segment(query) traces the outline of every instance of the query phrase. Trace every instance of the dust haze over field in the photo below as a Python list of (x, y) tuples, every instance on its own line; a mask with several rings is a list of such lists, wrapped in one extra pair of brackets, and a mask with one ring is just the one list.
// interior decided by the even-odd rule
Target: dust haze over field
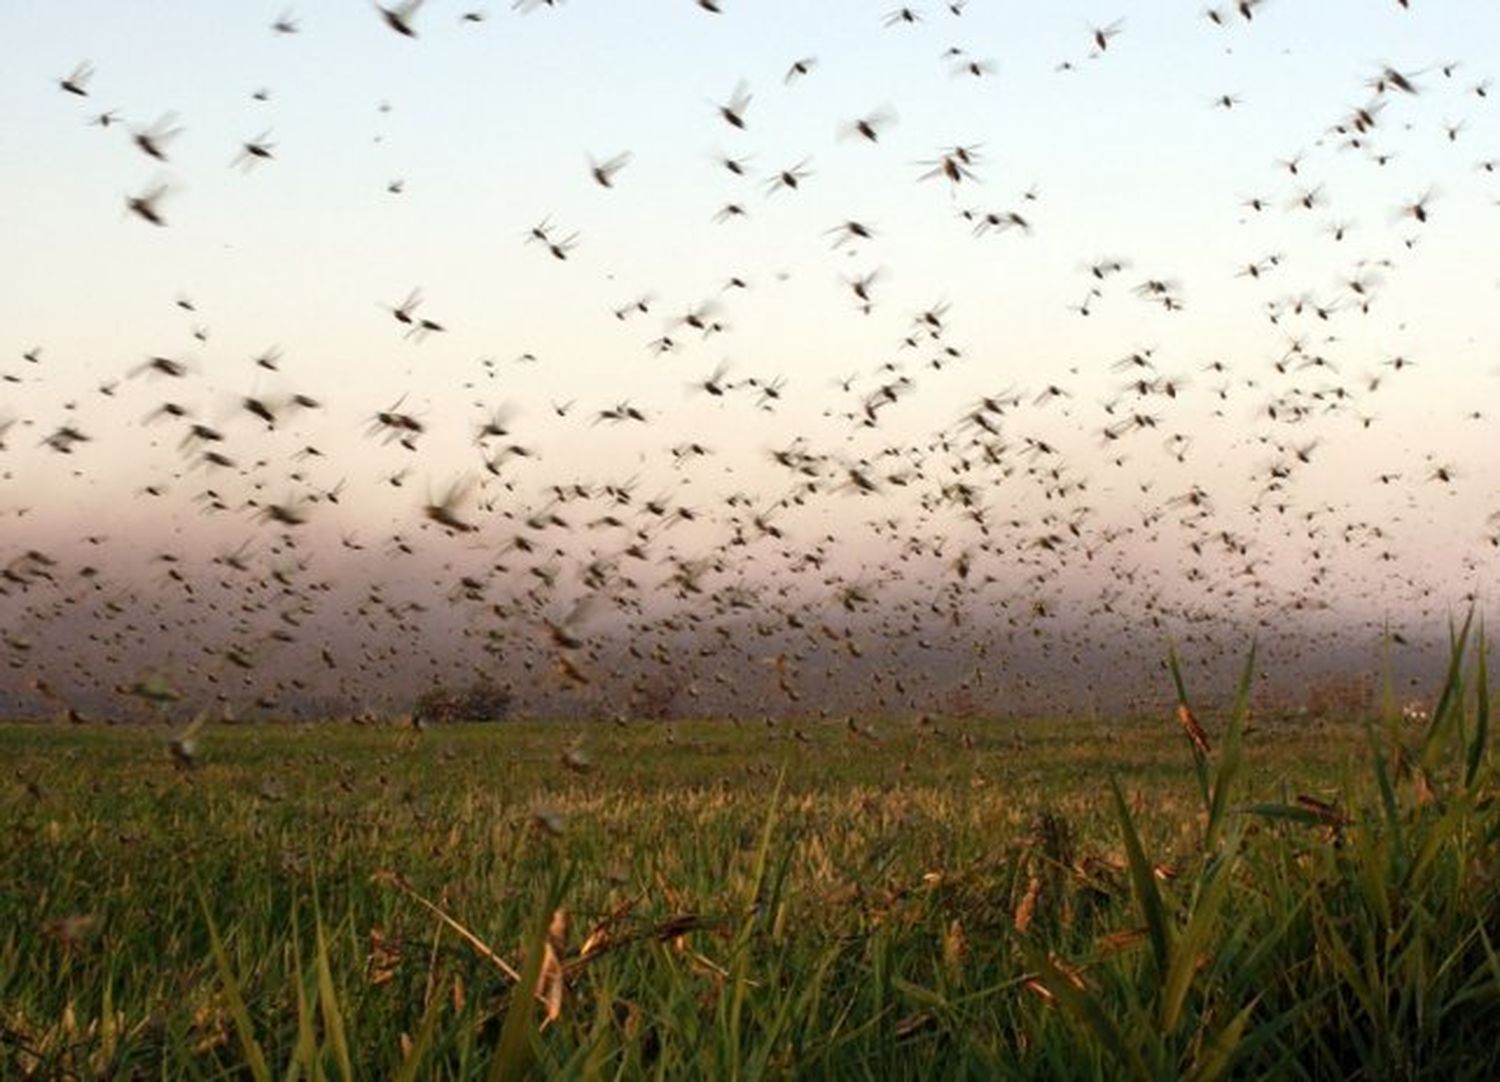
[(1262, 639), (1266, 693), (1296, 703), (1310, 684), (1378, 671), (1389, 630), (1400, 688), (1441, 660), (1449, 616), (1484, 602), (1500, 549), (1495, 441), (1500, 132), (1480, 41), (1500, 39), (1494, 6), (1357, 2), (1228, 4), (1212, 18), (1156, 4), (600, 3), (283, 9), (279, 4), (161, 5), (159, 20), (108, 2), (26, 4), (11, 15), (15, 58), (0, 74), (0, 232), (14, 268), (0, 301), (0, 712), (132, 715), (167, 688), (181, 707), (256, 716), (405, 709), (424, 686), (492, 675), (537, 715), (628, 715), (647, 700), (693, 714), (1130, 711), (1170, 697), (1161, 661), (1174, 640), (1203, 691), (1228, 687), (1251, 638)]

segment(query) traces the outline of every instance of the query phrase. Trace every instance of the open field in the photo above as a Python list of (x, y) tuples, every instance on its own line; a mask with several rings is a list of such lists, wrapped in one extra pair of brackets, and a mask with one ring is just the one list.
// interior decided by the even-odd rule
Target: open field
[(1431, 723), (1250, 719), (1239, 748), (1237, 717), (1202, 719), (1212, 748), (1201, 758), (1171, 718), (1109, 724), (1067, 720), (737, 724), (702, 721), (581, 727), (539, 723), (462, 727), (208, 725), (194, 737), (192, 766), (173, 761), (166, 729), (4, 726), (0, 864), (0, 1076), (463, 1077), (541, 1072), (581, 1076), (1243, 1076), (1494, 1077), (1500, 998), (1495, 850), (1500, 832), (1485, 736), (1488, 692), (1480, 687), (1451, 695)]
[(1500, 0), (913, 2), (850, 0), (243, 0), (8, 4), (0, 92), (0, 234), (15, 263), (0, 310), (0, 1081), (626, 1079), (1482, 1080), (1500, 1082), (1500, 821), (1485, 640), (1500, 575), (1500, 244)]

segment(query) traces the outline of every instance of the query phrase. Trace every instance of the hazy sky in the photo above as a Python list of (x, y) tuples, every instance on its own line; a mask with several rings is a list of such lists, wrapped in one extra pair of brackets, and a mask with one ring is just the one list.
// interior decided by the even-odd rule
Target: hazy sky
[[(254, 516), (266, 502), (312, 498), (301, 544), (330, 550), (351, 531), (375, 548), (397, 532), (441, 562), (526, 574), (510, 545), (554, 485), (622, 482), (695, 511), (652, 554), (720, 552), (746, 505), (771, 509), (800, 483), (767, 455), (797, 439), (826, 460), (817, 498), (778, 510), (794, 545), (834, 534), (835, 563), (898, 579), (911, 537), (871, 534), (870, 523), (894, 517), (948, 557), (985, 539), (942, 494), (955, 479), (978, 484), (992, 531), (981, 569), (1022, 589), (1037, 538), (1072, 523), (1090, 558), (1040, 565), (1093, 598), (1127, 566), (1152, 571), (1151, 597), (1192, 568), (1223, 587), (1252, 566), (1256, 605), (1451, 606), (1495, 569), (1497, 304), (1500, 131), (1489, 86), (1500, 6), (1468, 0), (1271, 0), (1215, 26), (1194, 4), (1127, 2), (914, 4), (921, 20), (884, 25), (895, 4), (724, 0), (717, 15), (688, 0), (570, 0), (524, 13), (498, 3), (422, 4), (410, 39), (391, 31), (372, 4), (25, 0), (8, 5), (7, 63), (0, 68), (0, 235), (10, 269), (0, 301), (0, 563), (34, 546), (122, 567), (165, 550), (190, 561), (248, 542), (263, 560), (278, 531)], [(598, 499), (522, 554), (567, 568), (628, 543), (578, 526), (609, 511)], [(982, 397), (1012, 394), (998, 464), (984, 465), (965, 417)], [(203, 465), (181, 419), (145, 419), (169, 401), (222, 434), (232, 470)], [(421, 511), (449, 485), (481, 484), (461, 509), (479, 532), (447, 537)], [(415, 452), (367, 434), (374, 413), (394, 407), (426, 427)], [(239, 408), (246, 394), (274, 403), (298, 392), (323, 408), (284, 416), (273, 433)], [(413, 338), (390, 312), (416, 287), (443, 332)], [(865, 460), (897, 481), (867, 499), (842, 491), (840, 470)], [(957, 184), (921, 175), (956, 146), (974, 148), (973, 176)], [(130, 138), (170, 113), (181, 131), (154, 162)], [(126, 197), (166, 183), (159, 228), (128, 212)], [(740, 131), (718, 115), (742, 80), (752, 96)], [(565, 261), (525, 238), (545, 220), (554, 241), (577, 235)], [(611, 189), (594, 183), (588, 164), (630, 152)], [(65, 456), (42, 442), (63, 424), (92, 437)], [(186, 378), (130, 373), (153, 355), (185, 363)], [(508, 434), (475, 447), (475, 428), (499, 408)], [(57, 85), (83, 61), (95, 68), (83, 98)], [(857, 422), (882, 385), (897, 389), (872, 428)], [(1254, 545), (1204, 556), (1204, 539), (1227, 532)], [(726, 361), (730, 394), (690, 392)], [(626, 400), (649, 420), (616, 424), (596, 416)], [(850, 133), (852, 120), (885, 115), (878, 144)], [(668, 450), (696, 440), (715, 453), (680, 466)], [(1408, 75), (1417, 93), (1375, 86), (1387, 66)], [(1013, 212), (1029, 227), (980, 230), (984, 215)], [(243, 143), (264, 137), (272, 159), (237, 163)], [(527, 449), (486, 473), (482, 458), (510, 443)], [(1133, 291), (1165, 281), (1180, 311)], [(866, 314), (848, 283), (876, 270)], [(795, 190), (767, 186), (800, 162), (808, 173)], [(679, 322), (706, 301), (711, 337)], [(869, 226), (871, 239), (834, 244), (847, 221)], [(1100, 281), (1087, 268), (1112, 258), (1125, 269)], [(1361, 107), (1377, 122), (1367, 133), (1346, 128)], [(943, 305), (940, 341), (919, 316)], [(1401, 211), (1430, 192), (1425, 223)], [(1113, 362), (1149, 350), (1150, 372)], [(1154, 426), (1104, 435), (1136, 414)], [(800, 58), (816, 58), (805, 77), (783, 79)], [(1118, 25), (1100, 56), (1093, 30)], [(253, 363), (275, 346), (279, 372)], [(210, 489), (231, 510), (207, 516)]]

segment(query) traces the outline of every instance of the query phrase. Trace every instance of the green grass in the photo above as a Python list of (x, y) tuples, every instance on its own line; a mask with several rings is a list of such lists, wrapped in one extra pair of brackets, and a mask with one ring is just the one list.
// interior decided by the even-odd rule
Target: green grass
[(665, 1077), (1262, 1077), (1500, 1077), (1500, 816), (1488, 743), (1488, 678), (1463, 628), (1434, 720), (1246, 718), (1244, 697), (1222, 717), (1202, 717), (1211, 747), (1195, 748), (1174, 720), (875, 723), (875, 740), (835, 723), (514, 724), (479, 728), (205, 726), (193, 770), (172, 763), (166, 729), (0, 726), (0, 1077), (374, 1078)]

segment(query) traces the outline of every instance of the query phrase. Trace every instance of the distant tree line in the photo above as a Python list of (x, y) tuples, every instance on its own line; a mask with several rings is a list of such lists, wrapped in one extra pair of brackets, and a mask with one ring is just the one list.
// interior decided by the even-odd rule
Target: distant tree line
[(414, 720), (425, 722), (488, 722), (505, 720), (509, 716), (513, 701), (513, 693), (508, 687), (498, 684), (488, 677), (479, 677), (461, 690), (436, 682), (418, 697), (412, 708)]

